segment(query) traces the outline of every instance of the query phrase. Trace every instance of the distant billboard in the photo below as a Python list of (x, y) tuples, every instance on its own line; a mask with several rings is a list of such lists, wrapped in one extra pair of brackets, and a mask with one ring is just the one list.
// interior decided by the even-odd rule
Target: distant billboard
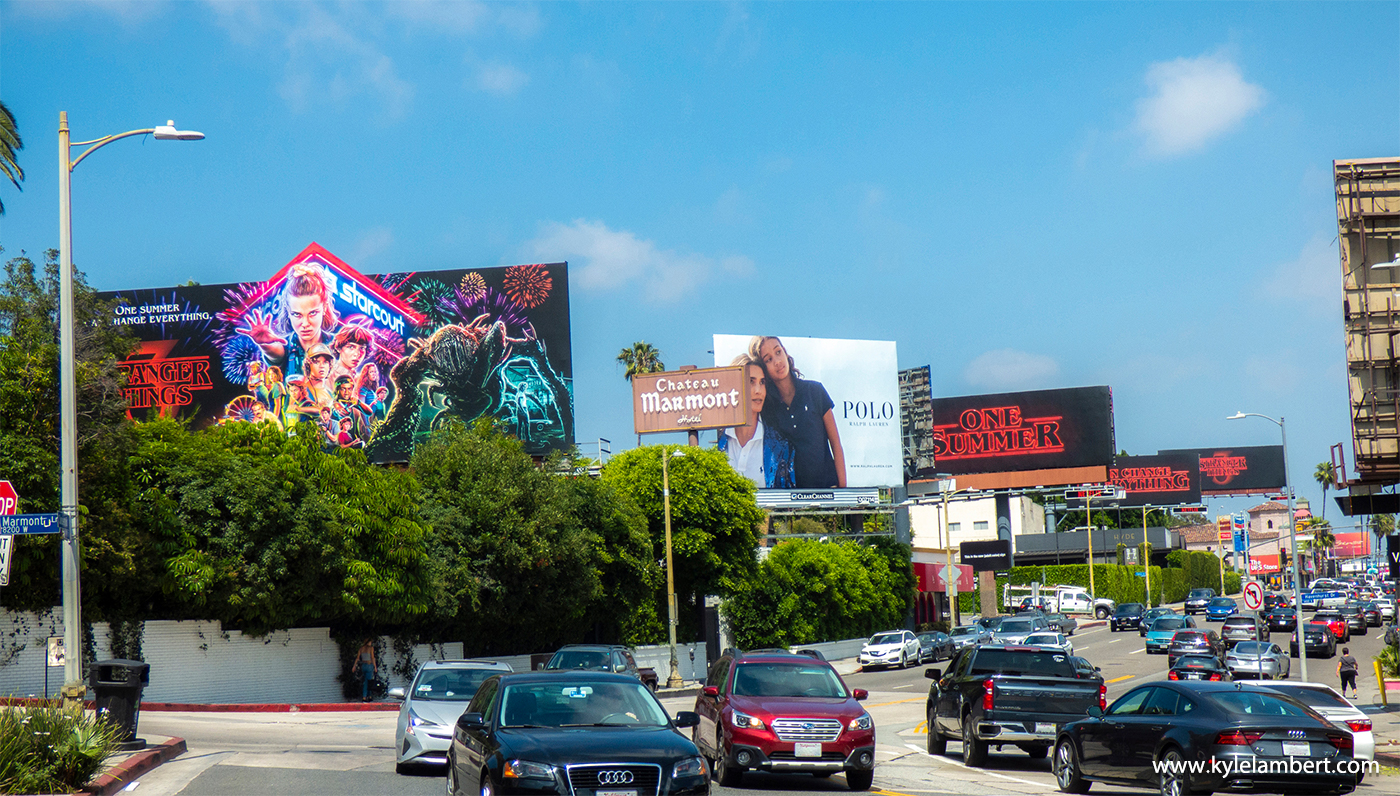
[(1331, 551), (1332, 556), (1336, 558), (1355, 558), (1371, 555), (1371, 536), (1370, 532), (1363, 532), (1338, 533), (1334, 535), (1334, 545)]
[(1199, 475), (1196, 458), (1188, 454), (1160, 454), (1152, 456), (1118, 456), (1109, 471), (1108, 481), (1126, 491), (1127, 499), (1118, 503), (1123, 506), (1169, 506), (1198, 503), (1200, 499)]
[(1248, 446), (1244, 447), (1183, 449), (1158, 451), (1160, 456), (1185, 455), (1197, 458), (1200, 488), (1202, 495), (1266, 494), (1285, 489), (1283, 446)]
[(903, 485), (896, 347), (895, 342), (717, 334), (712, 338), (716, 366), (741, 365), (757, 376), (749, 380), (752, 400), (763, 407), (750, 428), (720, 432), (720, 446), (735, 467), (762, 488), (808, 490)]
[(468, 421), (493, 416), (536, 454), (571, 447), (574, 433), (567, 267), (564, 263), (400, 273), (366, 277), (314, 242), (265, 281), (114, 291), (99, 296), (117, 302), (114, 321), (135, 334), (141, 346), (119, 367), (127, 376), (125, 392), (132, 416), (139, 418), (151, 411), (191, 418), (196, 427), (222, 423), (267, 423), (287, 431), (307, 424), (321, 434), (327, 447), (359, 447), (375, 462), (407, 461), (416, 443), (450, 418)]
[(1250, 575), (1268, 574), (1280, 572), (1281, 570), (1278, 554), (1251, 554), (1248, 560), (1249, 564), (1249, 571)]
[(934, 456), (938, 473), (964, 474), (1106, 466), (1113, 462), (1114, 444), (1111, 391), (1104, 386), (933, 399), (932, 403)]
[(1007, 539), (996, 539), (998, 540), (962, 542), (960, 546), (960, 560), (965, 564), (971, 565), (974, 570), (979, 572), (985, 571), (1005, 570), (1011, 568), (1011, 541)]

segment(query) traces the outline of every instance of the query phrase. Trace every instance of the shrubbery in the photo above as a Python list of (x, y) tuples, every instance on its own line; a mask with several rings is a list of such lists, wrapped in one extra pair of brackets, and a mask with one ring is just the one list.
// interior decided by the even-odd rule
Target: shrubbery
[(115, 726), (88, 713), (71, 711), (54, 702), (33, 707), (13, 707), (0, 710), (0, 794), (71, 793), (88, 784), (102, 769), (106, 761), (114, 754), (119, 731)]

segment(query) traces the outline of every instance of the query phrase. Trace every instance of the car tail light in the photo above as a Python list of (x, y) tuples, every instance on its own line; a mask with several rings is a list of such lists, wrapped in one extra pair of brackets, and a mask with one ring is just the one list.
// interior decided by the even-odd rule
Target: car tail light
[(1221, 681), (1221, 674), (1211, 674), (1209, 678), (1212, 681)]
[(1232, 730), (1218, 733), (1215, 740), (1215, 745), (1237, 745), (1250, 746), (1260, 738), (1264, 733), (1256, 731), (1250, 731)]
[(1168, 680), (1178, 680), (1180, 679), (1176, 671), (1169, 671), (1168, 676)]
[(1352, 736), (1348, 734), (1328, 734), (1328, 741), (1335, 747), (1340, 750), (1347, 751), (1351, 751), (1354, 746), (1354, 742)]
[(987, 679), (983, 681), (983, 711), (989, 711), (993, 710), (994, 698), (994, 690), (995, 682), (991, 679)]
[(1346, 720), (1346, 724), (1352, 732), (1367, 732), (1372, 730), (1372, 722), (1368, 719), (1360, 719), (1356, 720)]
[(1105, 685), (1101, 684), (1099, 688), (1098, 703), (1101, 710), (1106, 710), (1107, 706), (1106, 695), (1107, 690)]

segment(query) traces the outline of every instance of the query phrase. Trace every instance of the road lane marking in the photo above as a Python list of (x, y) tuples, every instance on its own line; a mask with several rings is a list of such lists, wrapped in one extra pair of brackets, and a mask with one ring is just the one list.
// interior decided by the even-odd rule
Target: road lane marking
[[(973, 768), (956, 759), (943, 756), (929, 755), (925, 749), (920, 749), (912, 744), (905, 744), (906, 747), (921, 753), (938, 762), (952, 764), (979, 774), (983, 774), (1040, 788), (1047, 788), (1047, 782), (1037, 782), (1001, 774), (981, 768)], [(879, 791), (883, 793), (897, 793), (890, 791)]]
[(927, 734), (928, 730), (927, 725), (927, 721), (922, 721), (916, 725), (913, 731), (915, 735), (920, 734)]
[(1121, 682), (1136, 676), (1131, 674), (1120, 677), (1105, 681), (1110, 684)]
[(1132, 651), (1128, 654), (1136, 654), (1145, 652), (1145, 648), (1140, 648)]
[(919, 697), (887, 702), (868, 705), (865, 707), (879, 707), (918, 701), (925, 700), (927, 697)]
[(1123, 639), (1119, 638), (1116, 638), (1118, 639), (1114, 639), (1107, 642), (1108, 644), (1117, 643)]
[(909, 688), (912, 687), (916, 684), (911, 683), (910, 684), (896, 685), (892, 687), (895, 689)]

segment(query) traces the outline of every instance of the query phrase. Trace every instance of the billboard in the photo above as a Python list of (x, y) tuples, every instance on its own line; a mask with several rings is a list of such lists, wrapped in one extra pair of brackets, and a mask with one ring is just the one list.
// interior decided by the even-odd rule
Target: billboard
[(1370, 532), (1363, 532), (1337, 533), (1334, 537), (1334, 545), (1331, 551), (1332, 558), (1355, 558), (1371, 555)]
[(1118, 456), (1108, 472), (1108, 481), (1127, 492), (1127, 499), (1118, 503), (1123, 506), (1168, 506), (1199, 503), (1200, 499), (1199, 472), (1195, 456), (1179, 453), (1150, 456)]
[(1159, 451), (1159, 455), (1188, 455), (1198, 458), (1200, 488), (1203, 495), (1264, 494), (1277, 492), (1285, 488), (1283, 450), (1281, 446), (1261, 446), (1167, 450)]
[(288, 431), (306, 425), (321, 433), (327, 447), (359, 447), (375, 462), (407, 461), (415, 444), (448, 419), (496, 418), (535, 455), (573, 445), (574, 433), (567, 266), (563, 263), (415, 272), (365, 276), (314, 242), (265, 281), (114, 291), (99, 296), (117, 302), (114, 322), (131, 330), (141, 345), (120, 367), (127, 377), (125, 392), (132, 416), (139, 418), (151, 411), (192, 418), (195, 427), (242, 422), (268, 423)]
[(972, 566), (974, 570), (979, 572), (984, 571), (1004, 570), (1011, 568), (1011, 541), (1006, 539), (997, 540), (964, 542), (960, 544), (960, 555), (961, 561)]
[(717, 368), (637, 374), (632, 377), (634, 424), (636, 434), (672, 431), (683, 431), (745, 426), (756, 409), (750, 405), (750, 388), (745, 368), (738, 367)]
[(1114, 457), (1114, 437), (1110, 388), (1105, 386), (933, 399), (932, 403), (934, 456), (938, 473), (962, 474), (1053, 469), (1111, 465)]
[(1278, 554), (1251, 554), (1248, 560), (1249, 574), (1254, 575), (1277, 573), (1281, 571), (1280, 563)]
[[(896, 349), (895, 342), (717, 334), (712, 338), (716, 366), (742, 364), (761, 377), (749, 379), (752, 401), (763, 408), (749, 428), (720, 432), (720, 446), (736, 469), (751, 478), (761, 488), (812, 490), (903, 485)], [(761, 477), (752, 462), (760, 457), (764, 464)]]

